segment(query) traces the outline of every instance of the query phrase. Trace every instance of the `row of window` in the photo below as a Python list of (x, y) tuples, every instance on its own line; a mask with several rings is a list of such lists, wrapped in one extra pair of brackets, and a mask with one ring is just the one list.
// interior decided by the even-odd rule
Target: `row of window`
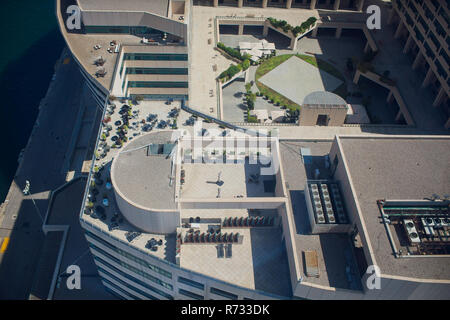
[(127, 67), (125, 73), (126, 74), (160, 74), (181, 75), (187, 75), (188, 73), (188, 69), (186, 68), (152, 68), (132, 67)]
[[(89, 231), (86, 231), (87, 235), (91, 237), (123, 256), (167, 277), (172, 279), (172, 275), (171, 273), (151, 264), (124, 251), (114, 246), (108, 242)], [(173, 286), (134, 267), (113, 256), (91, 243), (88, 245), (102, 254), (131, 271), (144, 277), (168, 289), (173, 290)], [(94, 256), (94, 259), (99, 261), (116, 272), (141, 285), (169, 299), (173, 299), (172, 296), (141, 281), (128, 274), (123, 272), (97, 256)], [(201, 290), (205, 290), (205, 284), (180, 276), (178, 276), (178, 282)], [(237, 295), (217, 288), (211, 287), (209, 292), (233, 300), (239, 299)], [(204, 299), (204, 297), (200, 295), (180, 288), (179, 293), (195, 299)], [(141, 293), (136, 288), (132, 288), (137, 292)], [(149, 299), (155, 299), (153, 296)], [(110, 274), (106, 271), (102, 270), (104, 272)]]
[(144, 26), (85, 26), (85, 32), (89, 34), (91, 33), (94, 34), (98, 33), (109, 34), (130, 34), (140, 36), (146, 35), (147, 36), (160, 36), (164, 33), (162, 31)]
[(199, 289), (204, 290), (204, 284), (179, 276), (178, 278), (178, 282), (194, 287)]
[(133, 261), (146, 267), (147, 267), (153, 271), (162, 275), (170, 279), (172, 279), (172, 274), (169, 272), (157, 266), (153, 265), (146, 261), (142, 259), (138, 258), (131, 254), (125, 251), (120, 249), (89, 231), (85, 231), (87, 235), (88, 235), (104, 245), (110, 249), (111, 249), (128, 259)]
[[(112, 282), (104, 278), (101, 280), (109, 286), (105, 286), (105, 288), (113, 294), (121, 299), (123, 299), (123, 296), (122, 296), (116, 292), (114, 290), (118, 291), (122, 294), (124, 295), (128, 295), (130, 297), (135, 300), (140, 300), (140, 298), (127, 291), (123, 290), (123, 289)], [(99, 268), (100, 271), (104, 273), (107, 273), (107, 271), (101, 268)], [(110, 275), (109, 273), (108, 276), (112, 277), (111, 273)], [(108, 287), (113, 287), (114, 289), (113, 291), (111, 288)], [(115, 280), (117, 281), (120, 280), (116, 278)]]
[(139, 275), (144, 277), (157, 284), (160, 285), (165, 288), (171, 290), (173, 290), (173, 286), (170, 284), (161, 280), (160, 279), (149, 274), (132, 266), (117, 258), (111, 255), (105, 251), (91, 243), (89, 243), (89, 246), (95, 250), (99, 252), (123, 267)]
[[(135, 287), (130, 285), (130, 284), (125, 282), (101, 267), (98, 267), (99, 272), (105, 273), (106, 274), (111, 278), (123, 285), (138, 293), (147, 298), (151, 300), (160, 300), (155, 297)], [(136, 300), (140, 300), (142, 298), (137, 297), (129, 292), (124, 290), (105, 278), (102, 278), (102, 281), (106, 282), (109, 285), (113, 287), (117, 290), (123, 293), (128, 295), (134, 299)]]
[(196, 294), (186, 290), (180, 288), (179, 290), (179, 294), (181, 294), (185, 296), (190, 297), (197, 300), (204, 300), (204, 296)]
[[(170, 295), (142, 281), (127, 273), (120, 270), (112, 265), (101, 258), (97, 256), (94, 256), (94, 260), (95, 260), (106, 266), (111, 269), (115, 272), (119, 274), (133, 282), (138, 284), (162, 296), (170, 300), (174, 300), (173, 296)], [(128, 284), (127, 285), (131, 287), (131, 286), (132, 285)], [(133, 286), (133, 290), (135, 290)]]
[(188, 59), (188, 55), (186, 54), (161, 53), (125, 53), (123, 59), (126, 60), (136, 60), (157, 61), (187, 61)]
[(238, 296), (234, 294), (212, 287), (210, 289), (211, 294), (212, 293), (229, 299), (236, 300), (238, 299)]
[(128, 83), (128, 87), (131, 88), (188, 88), (188, 82), (172, 81), (165, 82), (161, 81), (129, 81)]

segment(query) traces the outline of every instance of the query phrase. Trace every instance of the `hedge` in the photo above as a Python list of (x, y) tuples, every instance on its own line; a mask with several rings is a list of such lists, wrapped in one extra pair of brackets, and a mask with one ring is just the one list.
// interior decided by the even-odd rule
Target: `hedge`
[(283, 20), (278, 20), (274, 18), (269, 17), (268, 19), (272, 26), (276, 28), (280, 28), (286, 33), (290, 32), (291, 30), (295, 37), (299, 34), (301, 34), (308, 30), (317, 20), (317, 18), (313, 17), (309, 18), (298, 26), (293, 27), (293, 26), (287, 23), (287, 21)]

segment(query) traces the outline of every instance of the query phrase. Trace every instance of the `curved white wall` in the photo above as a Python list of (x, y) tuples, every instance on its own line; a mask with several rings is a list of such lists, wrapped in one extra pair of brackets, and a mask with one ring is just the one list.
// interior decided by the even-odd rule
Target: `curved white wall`
[(128, 222), (140, 229), (146, 232), (161, 234), (167, 234), (176, 232), (176, 228), (179, 226), (180, 216), (179, 211), (161, 211), (142, 208), (129, 202), (124, 198), (121, 195), (116, 189), (114, 191), (116, 202), (121, 212)]

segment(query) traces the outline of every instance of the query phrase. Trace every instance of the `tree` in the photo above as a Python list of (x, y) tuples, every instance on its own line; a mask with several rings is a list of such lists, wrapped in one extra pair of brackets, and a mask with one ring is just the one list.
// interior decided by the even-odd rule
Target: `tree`
[(243, 70), (247, 70), (250, 66), (250, 60), (246, 59), (247, 60), (244, 60), (242, 64), (242, 68)]

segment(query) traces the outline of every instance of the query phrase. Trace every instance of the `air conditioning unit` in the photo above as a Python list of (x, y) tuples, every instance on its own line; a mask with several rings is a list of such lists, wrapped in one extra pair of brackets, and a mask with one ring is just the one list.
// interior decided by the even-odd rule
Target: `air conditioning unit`
[(415, 244), (416, 243), (420, 243), (421, 241), (414, 223), (413, 220), (409, 219), (404, 219), (403, 221), (406, 232), (411, 243)]
[[(423, 225), (425, 232), (428, 235), (435, 235), (435, 231), (433, 227), (434, 226), (434, 222), (432, 218), (421, 218), (421, 221)], [(433, 223), (430, 226), (429, 222)]]

